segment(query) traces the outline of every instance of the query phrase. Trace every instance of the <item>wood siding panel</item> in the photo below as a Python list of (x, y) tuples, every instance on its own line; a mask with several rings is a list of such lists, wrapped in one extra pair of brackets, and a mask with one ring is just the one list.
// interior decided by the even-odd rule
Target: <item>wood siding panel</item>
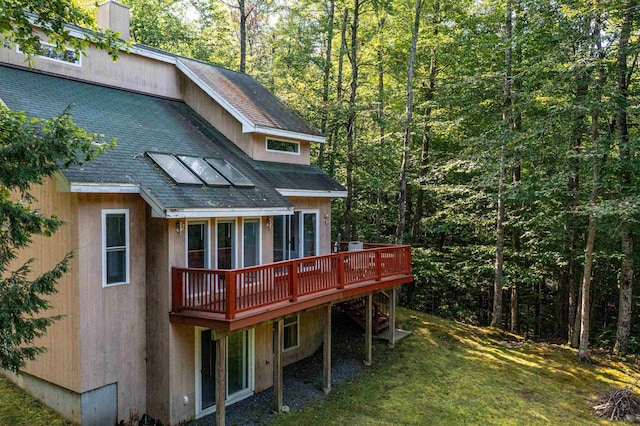
[(147, 225), (147, 303), (146, 310), (148, 319), (146, 328), (147, 344), (147, 412), (153, 417), (167, 424), (169, 417), (169, 392), (170, 387), (169, 362), (169, 323), (163, 319), (170, 308), (170, 303), (166, 295), (165, 288), (170, 287), (169, 268), (169, 232), (170, 220), (151, 218), (150, 208), (146, 207)]
[[(255, 138), (254, 159), (264, 161), (278, 162), (298, 164), (309, 165), (310, 163), (310, 142), (297, 139), (293, 139), (271, 136), (267, 136), (259, 133)], [(266, 138), (287, 141), (300, 142), (300, 155), (272, 152), (266, 150)]]
[[(136, 194), (78, 194), (79, 233), (79, 249), (78, 253), (80, 284), (80, 321), (81, 391), (85, 392), (113, 383), (118, 383), (118, 419), (126, 419), (132, 411), (142, 414), (146, 411), (146, 331), (145, 202)], [(102, 209), (129, 209), (130, 255), (130, 284), (102, 288)]]
[[(175, 324), (171, 326), (171, 343), (170, 364), (171, 380), (170, 393), (171, 417), (171, 424), (176, 424), (180, 422), (195, 418), (195, 327)], [(188, 402), (184, 404), (184, 396), (187, 396)], [(168, 318), (166, 315), (162, 320), (168, 322)]]
[(16, 51), (16, 49), (0, 48), (0, 62), (25, 67), (31, 65), (33, 69), (71, 78), (161, 96), (177, 99), (181, 99), (179, 72), (175, 65), (121, 51), (118, 59), (115, 63), (105, 52), (90, 46), (85, 51), (86, 56), (83, 55), (80, 66), (38, 57), (34, 58), (31, 64), (25, 62), (26, 56)]
[(77, 195), (68, 193), (56, 193), (56, 181), (52, 177), (40, 185), (32, 188), (31, 193), (38, 200), (31, 206), (46, 215), (55, 215), (67, 222), (53, 237), (34, 237), (31, 245), (20, 253), (15, 262), (11, 265), (10, 270), (14, 270), (30, 259), (34, 259), (30, 277), (34, 278), (51, 269), (70, 251), (75, 251), (75, 256), (71, 259), (69, 272), (62, 277), (56, 287), (58, 292), (49, 298), (53, 308), (46, 315), (64, 315), (63, 319), (54, 323), (43, 337), (35, 341), (34, 345), (47, 347), (47, 352), (38, 356), (34, 362), (28, 362), (24, 371), (32, 375), (76, 392), (80, 392), (80, 361), (78, 273), (78, 224)]
[(183, 98), (186, 103), (213, 126), (250, 156), (253, 157), (256, 140), (254, 133), (243, 133), (241, 124), (228, 112), (201, 89), (187, 78), (183, 74), (182, 79)]
[(274, 153), (266, 151), (266, 136), (262, 134), (248, 133), (242, 133), (242, 124), (201, 89), (183, 75), (182, 79), (184, 100), (187, 104), (251, 157), (257, 160), (302, 164), (306, 165), (310, 164), (310, 142), (297, 140), (300, 144), (300, 155)]

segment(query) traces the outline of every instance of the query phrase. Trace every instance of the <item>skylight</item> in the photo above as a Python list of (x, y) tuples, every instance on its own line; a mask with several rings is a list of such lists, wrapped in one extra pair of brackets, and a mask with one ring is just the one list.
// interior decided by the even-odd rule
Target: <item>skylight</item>
[(204, 159), (197, 157), (179, 155), (178, 157), (182, 162), (188, 166), (190, 170), (194, 173), (208, 185), (215, 186), (230, 186), (229, 182), (209, 164)]
[(147, 153), (162, 170), (175, 180), (175, 182), (181, 184), (202, 184), (202, 181), (197, 177), (184, 165), (177, 160), (174, 156), (167, 154), (147, 152)]
[(210, 158), (206, 158), (206, 161), (218, 171), (225, 178), (235, 186), (242, 186), (251, 187), (255, 186), (252, 182), (234, 167), (225, 160), (221, 159)]

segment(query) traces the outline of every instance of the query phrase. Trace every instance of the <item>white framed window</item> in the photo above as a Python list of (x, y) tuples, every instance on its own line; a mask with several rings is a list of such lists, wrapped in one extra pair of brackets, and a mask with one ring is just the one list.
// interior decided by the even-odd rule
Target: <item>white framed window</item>
[(217, 219), (215, 226), (215, 269), (234, 269), (238, 263), (237, 261), (236, 238), (236, 219)]
[(245, 267), (255, 266), (261, 264), (261, 218), (244, 218), (242, 222), (242, 266)]
[(208, 219), (203, 221), (187, 221), (186, 244), (186, 263), (188, 268), (209, 268), (211, 255), (210, 256), (209, 223)]
[[(56, 51), (56, 46), (42, 41), (39, 44), (36, 48), (36, 55), (41, 58), (54, 61), (81, 67), (81, 54), (77, 52), (73, 49), (67, 48), (61, 51)], [(18, 45), (17, 52), (24, 54)]]
[(299, 314), (295, 314), (284, 318), (283, 335), (283, 351), (285, 352), (299, 347)]
[(287, 154), (300, 155), (300, 142), (289, 141), (267, 138), (266, 141), (266, 151), (271, 152), (283, 153)]
[(103, 287), (125, 284), (129, 284), (130, 280), (130, 248), (129, 225), (129, 209), (108, 209), (102, 211), (102, 263)]

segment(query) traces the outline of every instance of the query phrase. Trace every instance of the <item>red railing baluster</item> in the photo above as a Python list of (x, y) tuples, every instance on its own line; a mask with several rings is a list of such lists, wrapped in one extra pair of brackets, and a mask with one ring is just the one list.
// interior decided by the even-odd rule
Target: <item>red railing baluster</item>
[(230, 270), (225, 273), (226, 289), (226, 319), (234, 319), (236, 311), (236, 273), (232, 270)]
[(290, 294), (290, 301), (293, 302), (297, 301), (299, 291), (299, 287), (298, 266), (300, 264), (296, 261), (290, 264), (289, 274)]
[(339, 253), (337, 257), (336, 273), (337, 275), (337, 288), (340, 289), (344, 289), (345, 285), (345, 256), (343, 253)]

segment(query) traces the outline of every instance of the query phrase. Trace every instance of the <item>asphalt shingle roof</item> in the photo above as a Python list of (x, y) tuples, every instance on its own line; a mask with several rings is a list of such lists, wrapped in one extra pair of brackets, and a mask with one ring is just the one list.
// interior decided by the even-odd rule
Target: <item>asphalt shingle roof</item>
[(345, 191), (346, 189), (323, 171), (318, 166), (312, 165), (302, 165), (286, 163), (279, 163), (253, 160), (252, 163), (253, 167), (261, 172), (264, 177), (273, 187), (281, 189), (310, 190), (337, 191)]
[(199, 78), (220, 95), (239, 112), (256, 125), (265, 127), (317, 136), (322, 136), (321, 132), (309, 125), (292, 110), (280, 101), (275, 95), (249, 75), (233, 71), (227, 69), (191, 59), (180, 57), (180, 61)]
[[(10, 109), (26, 111), (29, 116), (47, 118), (59, 115), (70, 105), (74, 121), (88, 132), (104, 134), (106, 138), (116, 138), (118, 146), (101, 155), (94, 161), (67, 169), (63, 172), (71, 182), (104, 183), (137, 183), (159, 201), (164, 209), (207, 208), (239, 208), (292, 207), (291, 203), (273, 188), (325, 190), (345, 190), (317, 167), (254, 161), (183, 102), (159, 98), (52, 76), (26, 70), (0, 66), (0, 97)], [(231, 186), (227, 188), (185, 185), (178, 185), (143, 153), (153, 151), (207, 157), (224, 158), (255, 184), (253, 188)]]

